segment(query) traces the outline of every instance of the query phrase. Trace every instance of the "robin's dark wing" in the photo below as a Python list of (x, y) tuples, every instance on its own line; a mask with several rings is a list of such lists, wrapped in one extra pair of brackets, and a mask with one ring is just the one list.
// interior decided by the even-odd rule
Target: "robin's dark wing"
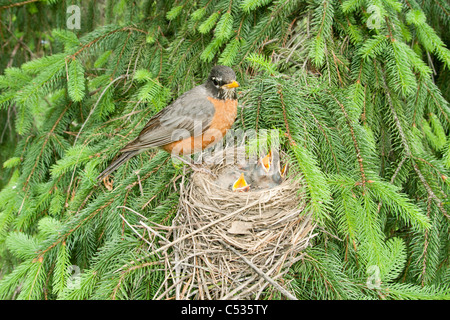
[(200, 85), (187, 92), (182, 95), (170, 105), (163, 109), (150, 120), (143, 129), (137, 138), (131, 142), (121, 150), (121, 152), (138, 150), (165, 145), (172, 142), (199, 135), (208, 129), (214, 116), (215, 110), (214, 106), (208, 99), (208, 92), (204, 85)]

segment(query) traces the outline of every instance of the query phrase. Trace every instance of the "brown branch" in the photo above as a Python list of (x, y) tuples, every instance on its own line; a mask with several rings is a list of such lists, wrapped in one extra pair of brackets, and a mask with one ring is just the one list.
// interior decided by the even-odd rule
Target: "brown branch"
[(408, 156), (404, 156), (406, 157), (403, 157), (395, 171), (392, 177), (391, 178), (390, 182), (392, 185), (394, 181), (399, 172), (407, 158), (408, 158)]
[(441, 200), (436, 196), (432, 190), (432, 189), (428, 183), (415, 162), (411, 156), (411, 160), (413, 164), (413, 167), (416, 173), (424, 186), (426, 190), (428, 195), (432, 198), (443, 214), (446, 217), (450, 219), (450, 217), (447, 212)]
[(445, 8), (445, 7), (442, 6), (439, 1), (434, 0), (433, 2), (437, 4), (444, 13), (448, 16), (450, 15), (450, 11), (449, 13)]
[(331, 50), (331, 51), (333, 58), (334, 63), (338, 77), (339, 81), (340, 82), (343, 87), (344, 85), (344, 83), (342, 79), (339, 71), (338, 60), (334, 52), (334, 50)]
[(311, 115), (316, 123), (318, 127), (322, 132), (323, 136), (324, 136), (326, 141), (330, 148), (331, 153), (336, 166), (337, 171), (340, 173), (340, 170), (337, 161), (335, 153), (334, 153), (332, 144), (328, 137), (328, 136), (323, 128), (323, 126), (315, 116), (313, 112), (307, 107), (306, 106), (306, 110), (310, 112)]
[(130, 268), (122, 272), (118, 283), (114, 289), (111, 295), (111, 299), (114, 300), (116, 299), (116, 295), (118, 290), (119, 289), (124, 278), (127, 274), (137, 269), (143, 268), (159, 264), (162, 263), (159, 261), (153, 261), (145, 263), (144, 263), (140, 265), (131, 266)]
[(367, 180), (366, 179), (365, 171), (364, 169), (363, 160), (357, 139), (349, 116), (346, 111), (344, 106), (331, 92), (327, 90), (329, 93), (338, 104), (340, 107), (346, 119), (346, 121), (350, 131), (356, 153), (357, 158), (359, 165), (360, 170), (362, 179), (363, 194), (364, 196), (364, 192)]
[(114, 77), (117, 70), (117, 68), (122, 57), (125, 47), (126, 47), (130, 37), (131, 36), (131, 32), (128, 32), (128, 35), (124, 44), (123, 45), (115, 66), (114, 70), (112, 74), (112, 77)]
[(317, 38), (319, 38), (321, 36), (323, 29), (324, 22), (326, 14), (326, 12), (327, 2), (323, 2), (323, 6), (324, 8), (321, 24), (318, 31), (316, 39)]
[(71, 103), (69, 103), (63, 111), (55, 123), (52, 128), (46, 136), (46, 138), (42, 146), (39, 156), (37, 157), (33, 167), (25, 183), (24, 184), (23, 191), (25, 191), (28, 184), (38, 164), (39, 160), (43, 153), (46, 145), (48, 142), (50, 137), (53, 133), (63, 116), (67, 111), (71, 105)]
[(435, 103), (439, 108), (440, 111), (447, 121), (448, 122), (450, 122), (450, 120), (447, 113), (444, 111), (441, 105), (441, 103), (440, 105), (435, 97), (435, 96), (425, 82), (424, 85), (427, 89), (428, 92), (433, 99)]
[[(139, 184), (139, 181), (143, 181), (147, 179), (154, 173), (160, 169), (163, 165), (165, 165), (170, 158), (171, 157), (167, 157), (166, 160), (150, 172), (148, 173), (143, 177), (134, 182), (124, 188), (129, 189), (130, 189)], [(124, 186), (120, 185), (119, 184), (118, 188), (122, 188)], [(157, 154), (155, 153), (150, 160)]]
[(15, 3), (8, 5), (7, 5), (0, 7), (0, 10), (5, 9), (10, 9), (10, 8), (22, 6), (27, 4), (39, 1), (41, 0), (27, 0), (29, 1), (18, 2), (20, 3)]
[(406, 151), (406, 155), (410, 160), (412, 164), (414, 170), (419, 178), (425, 189), (429, 197), (431, 197), (439, 208), (445, 217), (450, 218), (442, 202), (434, 193), (432, 189), (423, 175), (413, 157), (405, 134), (397, 114), (395, 110), (393, 102), (391, 97), (390, 92), (387, 86), (385, 77), (383, 75), (383, 82), (382, 84), (384, 88), (390, 109), (392, 113), (395, 123), (401, 139), (402, 144)]
[[(417, 92), (414, 104), (417, 104), (418, 98), (419, 100), (419, 95), (421, 83), (421, 81), (419, 81), (418, 84), (417, 88)], [(416, 116), (417, 108), (414, 108), (413, 119), (413, 124), (412, 124), (415, 128), (416, 124), (415, 122)]]
[[(429, 230), (426, 230), (424, 236), (425, 239), (423, 252), (422, 254), (423, 258), (422, 271), (422, 278), (421, 282), (422, 288), (425, 284), (424, 281), (425, 279), (424, 274), (425, 276), (427, 265), (427, 252), (429, 241)], [(427, 204), (427, 217), (430, 217), (431, 207), (431, 199), (432, 198), (428, 197)]]
[(281, 105), (283, 112), (283, 116), (285, 125), (287, 132), (287, 136), (289, 140), (291, 145), (295, 146), (297, 145), (290, 132), (289, 125), (287, 118), (287, 114), (284, 101), (283, 95), (281, 87), (280, 88), (277, 93), (279, 94), (280, 98)]
[(75, 59), (76, 56), (86, 49), (91, 47), (92, 45), (105, 38), (117, 32), (130, 31), (134, 31), (143, 33), (148, 34), (148, 32), (144, 30), (139, 29), (132, 27), (122, 27), (124, 28), (117, 29), (110, 32), (104, 35), (99, 37), (84, 45), (76, 52), (68, 57), (68, 58)]
[(116, 198), (112, 198), (111, 200), (85, 218), (77, 225), (59, 238), (55, 242), (45, 249), (39, 252), (38, 258), (42, 258), (44, 254), (53, 248), (57, 245), (62, 241), (63, 241), (71, 234), (83, 225), (85, 221), (89, 220), (90, 219), (96, 215), (97, 213), (101, 211), (112, 203), (115, 199)]

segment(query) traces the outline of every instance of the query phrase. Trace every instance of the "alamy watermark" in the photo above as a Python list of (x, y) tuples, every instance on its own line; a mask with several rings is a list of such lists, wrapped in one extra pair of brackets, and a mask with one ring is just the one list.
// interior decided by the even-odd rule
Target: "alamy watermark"
[(379, 29), (381, 26), (382, 17), (381, 14), (381, 8), (376, 5), (371, 5), (367, 8), (367, 12), (370, 13), (372, 13), (368, 19), (366, 24), (369, 29)]
[(72, 30), (77, 29), (81, 29), (81, 10), (79, 6), (75, 5), (71, 5), (67, 7), (66, 13), (71, 15), (67, 17), (66, 24), (67, 29)]
[(380, 270), (378, 266), (376, 265), (372, 265), (368, 267), (366, 272), (368, 276), (366, 283), (367, 287), (370, 289), (381, 289), (381, 281)]
[(67, 280), (67, 284), (66, 282), (67, 287), (69, 290), (80, 289), (81, 285), (81, 272), (80, 268), (76, 265), (70, 265), (67, 270), (70, 275)]

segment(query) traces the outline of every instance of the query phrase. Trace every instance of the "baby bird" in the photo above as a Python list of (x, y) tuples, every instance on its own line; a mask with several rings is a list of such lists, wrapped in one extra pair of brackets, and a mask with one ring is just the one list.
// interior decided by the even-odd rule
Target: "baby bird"
[(232, 191), (249, 191), (250, 187), (250, 186), (245, 179), (244, 174), (245, 173), (241, 173), (240, 177), (238, 178), (232, 186)]
[(287, 173), (288, 164), (286, 163), (281, 169), (280, 166), (279, 152), (271, 150), (266, 156), (260, 158), (256, 164), (250, 164), (242, 168), (247, 178), (245, 181), (244, 173), (242, 173), (240, 178), (234, 183), (233, 188), (238, 186), (243, 187), (245, 182), (245, 187), (249, 186), (253, 189), (267, 189), (275, 187), (282, 183)]

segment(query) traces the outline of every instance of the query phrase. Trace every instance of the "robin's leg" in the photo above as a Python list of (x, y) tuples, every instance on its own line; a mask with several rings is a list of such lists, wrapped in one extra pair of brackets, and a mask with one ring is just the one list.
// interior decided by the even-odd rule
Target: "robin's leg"
[(192, 162), (183, 158), (177, 155), (172, 155), (172, 157), (189, 166), (193, 171), (200, 172), (212, 175), (212, 176), (217, 177), (217, 175), (212, 172), (208, 169), (203, 167), (199, 164), (195, 164)]

